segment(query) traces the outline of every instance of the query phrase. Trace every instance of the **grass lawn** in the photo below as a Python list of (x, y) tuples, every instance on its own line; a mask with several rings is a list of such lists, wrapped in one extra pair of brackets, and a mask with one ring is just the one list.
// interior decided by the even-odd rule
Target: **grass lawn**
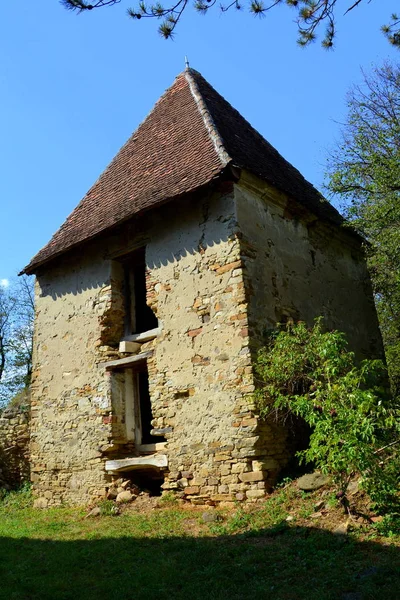
[[(320, 497), (317, 492), (306, 497), (291, 487), (277, 492), (263, 505), (244, 510), (239, 508), (217, 511), (220, 520), (204, 524), (202, 516), (206, 509), (188, 509), (172, 503), (146, 512), (137, 512), (133, 506), (118, 516), (103, 516), (85, 519), (85, 510), (61, 508), (44, 511), (31, 509), (28, 494), (9, 495), (0, 505), (0, 600), (32, 600), (147, 600), (180, 599), (233, 600), (257, 598), (324, 600), (400, 600), (400, 536), (386, 531), (386, 538), (378, 533), (377, 527), (354, 524), (353, 531), (345, 535), (332, 534), (336, 517), (343, 522), (344, 517), (334, 505), (323, 516), (315, 517), (314, 504)], [(294, 520), (286, 521), (287, 515), (292, 515)]]

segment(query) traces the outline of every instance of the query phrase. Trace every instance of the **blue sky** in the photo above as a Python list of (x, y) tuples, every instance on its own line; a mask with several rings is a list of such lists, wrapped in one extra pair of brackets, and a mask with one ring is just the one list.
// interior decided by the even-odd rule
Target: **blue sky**
[(174, 41), (165, 41), (158, 34), (153, 20), (132, 21), (125, 16), (126, 1), (112, 8), (105, 8), (78, 16), (63, 9), (56, 0), (44, 0), (40, 2), (6, 3), (2, 8), (0, 44), (0, 191), (1, 213), (0, 248), (0, 281), (12, 278), (51, 237), (132, 132), (148, 113), (158, 98), (184, 67), (184, 56), (229, 101), (291, 162), (317, 187), (321, 187), (327, 151), (339, 133), (338, 122), (345, 116), (345, 94), (351, 84), (360, 80), (360, 66), (366, 68), (387, 58), (399, 59), (399, 52), (389, 46), (378, 28), (397, 7), (397, 0), (364, 2), (338, 23), (337, 48), (332, 52), (323, 51), (318, 42), (306, 49), (297, 47), (294, 14), (285, 6), (278, 7), (261, 20), (243, 11), (221, 15), (218, 10), (204, 17), (189, 9), (181, 22)]

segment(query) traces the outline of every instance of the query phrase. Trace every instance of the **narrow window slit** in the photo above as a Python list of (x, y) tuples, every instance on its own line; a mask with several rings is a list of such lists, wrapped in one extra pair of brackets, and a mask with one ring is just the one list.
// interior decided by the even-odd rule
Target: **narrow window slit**
[(125, 335), (127, 336), (138, 333), (142, 333), (158, 327), (158, 321), (156, 316), (150, 307), (146, 304), (146, 273), (145, 248), (143, 247), (130, 254), (123, 259), (124, 275), (125, 315)]
[(150, 444), (159, 444), (165, 441), (165, 438), (161, 436), (154, 436), (151, 432), (153, 428), (152, 423), (153, 417), (149, 388), (149, 379), (147, 367), (142, 369), (125, 369), (125, 377), (126, 415), (125, 420), (127, 428), (127, 440), (131, 439), (135, 441), (135, 445), (140, 450), (142, 446)]

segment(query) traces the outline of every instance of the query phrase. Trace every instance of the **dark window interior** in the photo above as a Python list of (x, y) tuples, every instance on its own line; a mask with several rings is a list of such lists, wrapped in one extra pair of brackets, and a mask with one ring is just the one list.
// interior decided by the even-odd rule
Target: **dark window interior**
[(151, 407), (151, 402), (149, 393), (148, 374), (147, 370), (138, 372), (138, 391), (140, 407), (141, 426), (142, 436), (142, 444), (147, 444), (165, 441), (165, 439), (159, 436), (153, 436), (149, 433), (153, 428), (151, 421), (153, 418)]
[(125, 278), (124, 284), (125, 290), (125, 306), (126, 310), (125, 327), (125, 335), (130, 335), (136, 333), (141, 333), (152, 329), (158, 327), (158, 321), (155, 315), (151, 309), (146, 303), (146, 274), (145, 249), (141, 248), (125, 258), (123, 262), (124, 266)]

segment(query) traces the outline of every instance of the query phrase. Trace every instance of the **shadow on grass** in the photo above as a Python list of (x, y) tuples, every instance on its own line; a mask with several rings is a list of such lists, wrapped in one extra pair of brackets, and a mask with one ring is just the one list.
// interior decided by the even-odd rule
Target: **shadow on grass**
[(100, 600), (229, 599), (235, 600), (253, 598), (331, 600), (398, 600), (400, 596), (399, 548), (371, 542), (356, 542), (318, 529), (282, 526), (252, 534), (212, 537), (187, 537), (141, 538), (129, 537), (129, 526), (124, 537), (66, 541), (0, 537), (0, 598), (6, 600)]

